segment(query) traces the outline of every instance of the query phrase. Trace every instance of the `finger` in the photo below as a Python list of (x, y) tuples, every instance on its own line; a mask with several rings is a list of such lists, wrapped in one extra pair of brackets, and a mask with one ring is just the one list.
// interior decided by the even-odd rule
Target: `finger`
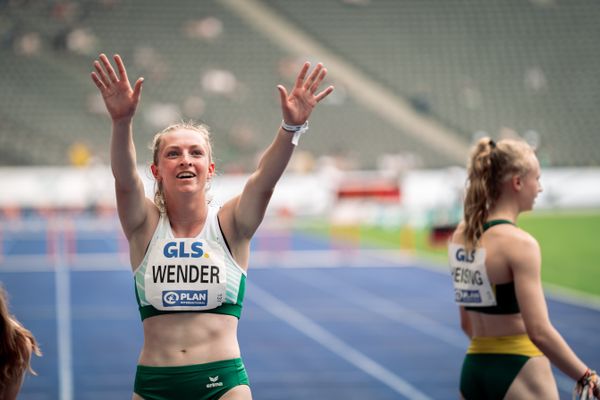
[(114, 70), (110, 62), (105, 54), (100, 54), (100, 59), (111, 81), (114, 83), (118, 82), (118, 79)]
[(279, 92), (280, 96), (281, 105), (283, 106), (287, 101), (288, 95), (287, 91), (285, 87), (281, 85), (278, 85), (277, 88)]
[(102, 91), (106, 90), (106, 87), (102, 82), (98, 76), (95, 72), (91, 72), (91, 77), (96, 86)]
[(581, 395), (581, 400), (586, 400), (591, 399), (590, 394), (590, 387), (589, 385), (585, 385), (583, 389), (583, 393)]
[(314, 84), (310, 87), (310, 92), (312, 93), (316, 92), (318, 88), (322, 82), (325, 77), (327, 73), (327, 69), (325, 68), (323, 68), (317, 79)]
[(94, 67), (96, 71), (98, 77), (104, 85), (106, 87), (110, 86), (110, 81), (107, 76), (99, 61), (95, 60), (97, 61), (94, 61)]
[(133, 95), (133, 97), (136, 103), (138, 102), (141, 95), (142, 87), (144, 80), (144, 78), (142, 77), (137, 80), (134, 86)]
[(299, 88), (302, 87), (307, 72), (310, 67), (310, 62), (306, 61), (308, 62), (305, 62), (296, 80), (295, 87)]
[(120, 80), (129, 82), (129, 80), (127, 74), (126, 69), (120, 55), (116, 54), (113, 58), (114, 58), (116, 64), (119, 72), (119, 76)]
[(305, 89), (309, 89), (314, 83), (323, 67), (323, 64), (319, 63), (318, 63), (309, 76), (306, 80), (304, 87)]
[(316, 101), (319, 102), (329, 95), (329, 94), (333, 92), (334, 88), (334, 86), (330, 86), (328, 87), (317, 95), (315, 97)]

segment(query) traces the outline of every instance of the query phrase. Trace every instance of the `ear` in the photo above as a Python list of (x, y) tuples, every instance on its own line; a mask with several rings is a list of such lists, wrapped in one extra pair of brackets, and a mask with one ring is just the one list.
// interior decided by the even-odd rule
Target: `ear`
[(160, 178), (158, 168), (155, 164), (152, 164), (151, 167), (151, 171), (153, 175), (156, 180), (160, 180)]
[(215, 166), (214, 162), (212, 162), (209, 164), (208, 171), (208, 177), (209, 179), (212, 178), (215, 172)]
[(522, 189), (523, 185), (523, 181), (522, 176), (518, 175), (514, 175), (511, 179), (511, 185), (514, 190), (518, 192)]

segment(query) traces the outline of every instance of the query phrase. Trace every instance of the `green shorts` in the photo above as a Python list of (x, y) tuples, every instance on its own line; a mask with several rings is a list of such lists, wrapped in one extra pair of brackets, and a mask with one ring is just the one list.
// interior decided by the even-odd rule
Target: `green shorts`
[(145, 400), (207, 400), (218, 399), (234, 387), (241, 385), (249, 385), (248, 376), (241, 358), (201, 364), (169, 367), (159, 367), (138, 365), (134, 385), (134, 392)]
[(467, 354), (464, 360), (461, 374), (460, 385), (460, 391), (465, 400), (483, 399), (496, 400), (500, 400), (504, 398), (510, 386), (524, 365), (530, 358), (530, 356), (509, 354)]
[(512, 383), (528, 360), (533, 357), (543, 356), (542, 352), (537, 348), (526, 334), (490, 337), (473, 337), (463, 364), (460, 385), (460, 390), (465, 400), (478, 399), (503, 399)]

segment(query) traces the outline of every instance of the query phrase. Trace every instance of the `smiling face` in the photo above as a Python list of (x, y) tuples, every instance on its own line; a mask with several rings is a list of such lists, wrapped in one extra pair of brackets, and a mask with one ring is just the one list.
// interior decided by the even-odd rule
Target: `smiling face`
[(214, 173), (215, 166), (211, 158), (211, 148), (208, 138), (208, 132), (200, 130), (195, 127), (178, 127), (159, 134), (155, 140), (154, 162), (151, 168), (154, 176), (158, 183), (161, 195), (167, 197), (176, 192), (199, 192), (204, 193), (207, 188), (207, 183)]

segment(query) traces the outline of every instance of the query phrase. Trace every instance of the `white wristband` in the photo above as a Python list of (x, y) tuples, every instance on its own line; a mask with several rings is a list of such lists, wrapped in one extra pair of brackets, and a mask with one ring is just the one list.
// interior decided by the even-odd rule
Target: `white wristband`
[(284, 130), (288, 132), (293, 133), (292, 142), (293, 146), (297, 146), (299, 141), (300, 136), (307, 131), (308, 131), (309, 126), (307, 120), (304, 124), (300, 125), (290, 125), (286, 123), (286, 122), (282, 120), (281, 126)]

